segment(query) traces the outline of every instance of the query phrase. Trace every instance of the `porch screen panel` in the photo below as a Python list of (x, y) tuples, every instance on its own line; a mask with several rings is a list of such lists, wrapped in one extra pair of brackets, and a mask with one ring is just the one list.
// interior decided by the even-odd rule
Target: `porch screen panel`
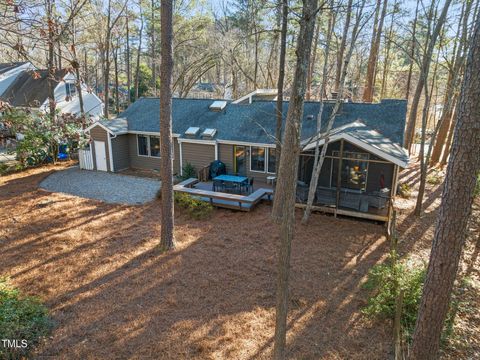
[[(351, 189), (362, 191), (366, 190), (368, 170), (369, 153), (345, 152), (343, 154), (341, 174), (341, 187)], [(339, 158), (340, 154), (338, 151), (333, 151), (332, 154), (335, 157), (333, 165), (331, 181), (331, 186), (335, 187), (337, 183)]]

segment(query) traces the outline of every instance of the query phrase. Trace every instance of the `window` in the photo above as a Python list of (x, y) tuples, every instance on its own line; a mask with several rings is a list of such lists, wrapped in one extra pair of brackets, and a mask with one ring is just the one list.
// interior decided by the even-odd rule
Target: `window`
[[(147, 135), (137, 135), (138, 151), (138, 155), (141, 156), (156, 157), (160, 157), (160, 140), (159, 136)], [(174, 150), (174, 138), (172, 138), (171, 149), (173, 159), (175, 155)]]
[[(344, 152), (342, 161), (341, 182), (341, 187), (344, 188), (353, 189), (362, 191), (366, 191), (366, 184), (368, 169), (369, 153)], [(338, 159), (334, 159), (331, 183), (334, 188), (336, 186), (338, 173)], [(332, 155), (338, 158), (340, 155), (339, 151), (333, 151)]]
[(67, 83), (65, 84), (66, 88), (66, 95), (70, 97), (73, 97), (76, 93), (76, 89), (75, 84), (71, 83)]
[(150, 136), (150, 156), (155, 157), (160, 157), (160, 141), (159, 137)]
[(251, 170), (254, 171), (265, 172), (265, 148), (261, 147), (251, 147), (250, 159), (251, 161)]
[(271, 173), (275, 173), (276, 171), (276, 149), (274, 148), (268, 148), (268, 161), (267, 172)]
[(138, 154), (142, 156), (149, 156), (148, 151), (148, 137), (143, 135), (139, 135), (137, 136), (138, 142)]

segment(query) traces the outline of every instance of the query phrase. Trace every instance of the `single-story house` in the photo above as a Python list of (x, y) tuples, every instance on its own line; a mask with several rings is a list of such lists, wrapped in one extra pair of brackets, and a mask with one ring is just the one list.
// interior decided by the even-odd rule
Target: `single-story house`
[[(334, 208), (337, 213), (357, 213), (364, 217), (386, 220), (389, 199), (394, 196), (399, 169), (407, 167), (409, 153), (402, 147), (407, 105), (405, 100), (383, 100), (379, 103), (343, 103), (335, 121), (327, 151), (327, 156), (321, 171), (317, 192), (316, 204), (328, 210)], [(174, 173), (181, 174), (184, 165), (190, 162), (198, 172), (215, 160), (221, 160), (226, 166), (227, 172), (244, 175), (264, 182), (276, 172), (276, 158), (274, 137), (276, 122), (276, 102), (271, 100), (256, 100), (238, 104), (222, 100), (173, 98), (173, 135)], [(93, 169), (114, 172), (128, 168), (160, 170), (159, 113), (160, 102), (158, 98), (140, 98), (114, 120), (99, 120), (88, 127), (92, 145)], [(305, 102), (302, 123), (302, 148), (298, 174), (291, 174), (298, 178), (297, 200), (300, 204), (305, 202), (312, 173), (316, 136), (317, 116), (320, 106), (319, 102)], [(322, 123), (324, 129), (335, 103), (325, 102)], [(284, 104), (284, 120), (288, 110), (287, 100)]]

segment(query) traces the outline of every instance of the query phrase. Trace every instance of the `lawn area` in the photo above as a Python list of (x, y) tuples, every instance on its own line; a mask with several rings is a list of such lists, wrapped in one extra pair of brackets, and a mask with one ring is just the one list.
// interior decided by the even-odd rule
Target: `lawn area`
[[(157, 251), (160, 233), (160, 208), (158, 200), (142, 205), (116, 205), (37, 189), (38, 183), (50, 173), (63, 168), (50, 166), (0, 177), (0, 274), (10, 276), (13, 284), (29, 294), (38, 295), (51, 311), (55, 325), (52, 335), (38, 351), (38, 356), (51, 356), (57, 359), (156, 359), (266, 359), (271, 357), (275, 313), (276, 231), (269, 217), (270, 206), (262, 205), (250, 213), (216, 210), (209, 220), (192, 220), (177, 210), (175, 235), (178, 248), (161, 256)], [(386, 359), (392, 356), (391, 324), (367, 319), (361, 313), (369, 294), (362, 287), (369, 269), (386, 258), (389, 249), (384, 226), (370, 222), (313, 214), (308, 226), (298, 225), (292, 253), (291, 293), (288, 340), (289, 359)], [(401, 254), (414, 253), (419, 257), (427, 257), (441, 191), (439, 186), (428, 186), (426, 213), (420, 222), (410, 215), (413, 200), (400, 200), (399, 223)], [(468, 343), (454, 345), (444, 356), (454, 358), (464, 351), (462, 346), (479, 346), (479, 334), (471, 328), (480, 326), (478, 315), (464, 315), (458, 331)], [(464, 268), (471, 268), (470, 276), (478, 282), (478, 260), (468, 250)], [(403, 173), (403, 181), (418, 182), (416, 167)]]

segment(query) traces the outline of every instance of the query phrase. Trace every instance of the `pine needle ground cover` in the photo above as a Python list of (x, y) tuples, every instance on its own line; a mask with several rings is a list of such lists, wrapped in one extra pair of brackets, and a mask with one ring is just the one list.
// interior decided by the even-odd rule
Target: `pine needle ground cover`
[[(181, 207), (176, 210), (176, 250), (161, 255), (157, 252), (160, 235), (160, 205), (157, 200), (140, 206), (115, 205), (37, 189), (38, 183), (52, 171), (60, 171), (61, 167), (48, 166), (0, 177), (0, 274), (10, 277), (12, 285), (29, 295), (35, 295), (45, 304), (55, 325), (47, 341), (36, 350), (35, 357), (50, 356), (57, 359), (116, 359), (120, 358), (167, 359), (270, 359), (273, 342), (275, 312), (276, 230), (271, 223), (268, 204), (247, 213), (216, 209), (208, 219), (193, 220)], [(308, 226), (299, 225), (293, 246), (288, 341), (288, 357), (294, 359), (385, 359), (392, 355), (392, 334), (390, 322), (370, 319), (361, 312), (367, 304), (369, 293), (363, 286), (372, 267), (387, 260), (389, 249), (382, 224), (314, 214)], [(400, 200), (398, 224), (402, 239), (399, 244), (399, 255), (428, 256), (440, 191), (438, 186), (429, 186), (425, 216), (419, 221), (409, 216), (415, 197)], [(479, 334), (474, 330), (480, 323), (474, 305), (460, 309), (452, 343), (446, 349), (445, 358), (464, 358), (478, 352)], [(465, 271), (470, 268), (470, 286), (465, 290), (468, 297), (478, 302), (477, 290), (479, 258), (473, 258), (475, 246), (470, 246), (463, 264)], [(415, 183), (418, 173), (414, 167), (402, 174), (402, 181)]]

